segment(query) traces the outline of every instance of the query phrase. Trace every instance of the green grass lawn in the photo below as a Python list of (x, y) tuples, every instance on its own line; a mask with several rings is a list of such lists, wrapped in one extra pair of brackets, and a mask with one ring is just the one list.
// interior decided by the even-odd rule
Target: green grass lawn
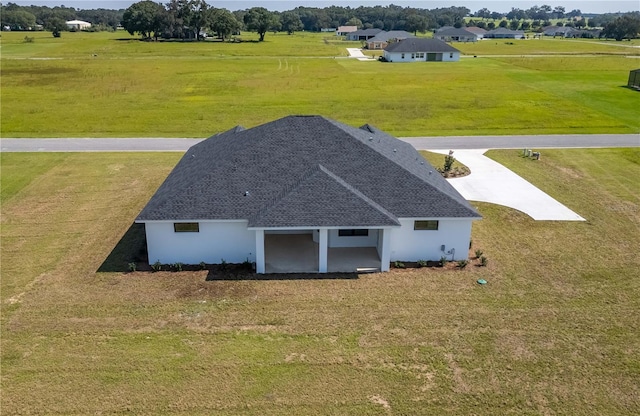
[[(2, 33), (1, 89), (2, 117), (0, 121), (1, 137), (205, 137), (240, 124), (248, 128), (289, 114), (320, 114), (354, 125), (370, 123), (398, 136), (594, 133), (639, 133), (637, 110), (638, 93), (625, 88), (629, 70), (637, 67), (637, 60), (620, 55), (638, 55), (638, 50), (600, 43), (545, 40), (518, 41), (513, 45), (482, 42), (456, 45), (468, 54), (509, 55), (505, 57), (465, 58), (456, 63), (386, 64), (345, 59), (347, 46), (359, 46), (358, 42), (342, 42), (323, 34), (268, 35), (265, 42), (224, 43), (216, 42), (140, 42), (123, 33), (66, 33), (58, 40), (43, 32), (34, 34), (34, 43), (24, 43), (22, 33)], [(522, 57), (547, 53), (550, 57)], [(252, 41), (252, 33), (241, 37)], [(577, 56), (564, 56), (572, 50)]]
[[(640, 413), (640, 342), (639, 333), (640, 284), (637, 278), (640, 219), (637, 179), (640, 175), (639, 149), (546, 150), (540, 162), (520, 157), (517, 150), (491, 151), (489, 156), (503, 163), (587, 219), (583, 222), (534, 221), (516, 210), (475, 202), (484, 219), (474, 224), (473, 247), (483, 249), (490, 262), (486, 268), (470, 266), (463, 270), (404, 270), (340, 280), (206, 281), (206, 273), (96, 273), (145, 203), (179, 158), (179, 153), (0, 154), (2, 186), (1, 379), (3, 414), (85, 414), (104, 413), (220, 415), (552, 414), (634, 415)], [(475, 284), (478, 277), (488, 280), (486, 287)]]

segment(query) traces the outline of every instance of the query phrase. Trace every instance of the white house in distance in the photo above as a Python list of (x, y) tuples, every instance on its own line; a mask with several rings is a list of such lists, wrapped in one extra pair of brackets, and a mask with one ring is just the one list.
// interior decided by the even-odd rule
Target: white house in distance
[(79, 20), (71, 20), (65, 22), (67, 26), (70, 30), (82, 30), (90, 28), (92, 24), (88, 22)]
[(319, 116), (290, 116), (249, 129), (238, 127), (211, 137), (190, 148), (138, 216), (136, 222), (145, 224), (149, 262), (190, 264), (252, 261), (258, 273), (313, 272), (355, 272), (360, 269), (388, 271), (392, 261), (438, 260), (445, 255), (450, 260), (467, 259), (472, 222), (482, 217), (411, 145), (368, 125), (356, 128)]
[(408, 38), (395, 43), (389, 44), (384, 50), (383, 55), (387, 62), (410, 62), (439, 61), (448, 62), (459, 61), (460, 57), (460, 51), (444, 42), (436, 39), (416, 38)]

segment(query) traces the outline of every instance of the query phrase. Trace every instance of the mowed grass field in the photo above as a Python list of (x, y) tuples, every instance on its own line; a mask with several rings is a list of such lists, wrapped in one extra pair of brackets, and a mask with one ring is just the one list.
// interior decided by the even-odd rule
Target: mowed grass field
[[(600, 133), (639, 133), (638, 107), (640, 94), (625, 87), (630, 69), (638, 68), (640, 53), (637, 43), (560, 40), (485, 41), (472, 44), (455, 44), (467, 56), (456, 63), (387, 64), (346, 59), (346, 46), (359, 47), (359, 42), (342, 42), (329, 35), (302, 33), (290, 36), (267, 34), (266, 42), (221, 43), (141, 42), (124, 33), (65, 33), (59, 40), (44, 32), (32, 34), (34, 42), (24, 42), (24, 33), (10, 32), (1, 34), (1, 137), (205, 137), (240, 124), (248, 128), (289, 114), (320, 114), (354, 125), (370, 123), (397, 136)], [(242, 34), (245, 41), (255, 40), (253, 34)]]
[[(470, 266), (463, 270), (418, 269), (359, 276), (355, 279), (207, 281), (207, 273), (96, 273), (146, 202), (180, 157), (178, 153), (1, 154), (2, 202), (1, 360), (2, 414), (65, 414), (303, 415), (564, 414), (631, 415), (640, 413), (640, 292), (638, 248), (640, 244), (640, 198), (636, 179), (640, 176), (640, 150), (636, 149), (546, 150), (540, 162), (521, 158), (516, 150), (492, 151), (488, 155), (525, 177), (588, 220), (584, 222), (533, 221), (522, 213), (495, 205), (474, 203), (485, 218), (474, 225), (473, 248), (483, 249), (490, 262), (486, 268)], [(486, 287), (474, 283), (479, 277), (488, 280)]]

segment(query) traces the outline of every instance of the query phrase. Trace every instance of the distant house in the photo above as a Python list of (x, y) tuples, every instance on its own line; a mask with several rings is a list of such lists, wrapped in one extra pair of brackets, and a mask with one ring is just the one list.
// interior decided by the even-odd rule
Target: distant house
[(357, 26), (339, 26), (335, 32), (337, 36), (345, 36), (350, 33), (358, 30)]
[(138, 216), (136, 222), (145, 224), (149, 262), (196, 264), (254, 261), (257, 273), (302, 272), (355, 272), (361, 268), (388, 271), (392, 261), (408, 261), (450, 259), (467, 259), (472, 222), (482, 217), (411, 145), (368, 125), (356, 128), (319, 116), (290, 116), (248, 129), (237, 127), (196, 144), (188, 150)]
[(88, 22), (79, 20), (71, 20), (65, 22), (69, 30), (82, 30), (90, 28), (92, 24)]
[(414, 38), (410, 38), (398, 42), (389, 44), (384, 50), (384, 58), (389, 62), (396, 62), (443, 61), (448, 62), (459, 61), (460, 57), (460, 51), (444, 42), (436, 39)]
[(628, 82), (628, 87), (640, 90), (640, 69), (630, 70)]
[(367, 49), (374, 50), (380, 50), (386, 48), (390, 42), (396, 42), (405, 39), (410, 38), (414, 38), (414, 35), (405, 31), (382, 31), (372, 38), (366, 41), (366, 45)]
[(472, 33), (476, 35), (478, 40), (480, 40), (484, 38), (484, 36), (487, 32), (488, 31), (484, 29), (479, 27), (474, 26), (471, 26), (463, 28), (467, 31)]
[(487, 32), (484, 36), (484, 38), (503, 39), (524, 39), (525, 35), (523, 31), (516, 30), (512, 30), (505, 28), (498, 28)]
[(568, 38), (595, 38), (599, 37), (601, 30), (587, 30), (579, 29), (567, 26), (548, 26), (543, 29), (543, 35), (548, 36)]
[(440, 40), (447, 42), (474, 42), (478, 40), (478, 35), (469, 31), (467, 28), (452, 28), (445, 30), (439, 31), (434, 34), (434, 38)]
[(365, 41), (369, 39), (374, 37), (382, 31), (381, 29), (376, 29), (373, 28), (369, 29), (358, 30), (347, 34), (345, 39), (348, 41)]
[(455, 28), (452, 26), (442, 26), (434, 31), (434, 33), (439, 33), (439, 32)]
[(568, 37), (569, 34), (573, 31), (574, 31), (574, 28), (562, 26), (558, 26), (552, 25), (554, 26), (548, 26), (544, 28), (543, 27), (543, 32), (542, 32), (544, 36), (563, 37)]

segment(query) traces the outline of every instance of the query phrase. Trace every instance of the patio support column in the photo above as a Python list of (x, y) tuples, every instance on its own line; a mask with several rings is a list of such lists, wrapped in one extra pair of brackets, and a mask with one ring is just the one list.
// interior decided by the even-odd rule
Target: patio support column
[(320, 229), (319, 232), (319, 273), (326, 273), (328, 269), (328, 229)]
[(264, 230), (255, 230), (256, 242), (256, 272), (260, 274), (265, 274), (265, 253), (264, 234)]
[(391, 229), (381, 229), (380, 231), (382, 234), (382, 248), (380, 256), (381, 258), (381, 271), (385, 272), (390, 270), (390, 239)]

